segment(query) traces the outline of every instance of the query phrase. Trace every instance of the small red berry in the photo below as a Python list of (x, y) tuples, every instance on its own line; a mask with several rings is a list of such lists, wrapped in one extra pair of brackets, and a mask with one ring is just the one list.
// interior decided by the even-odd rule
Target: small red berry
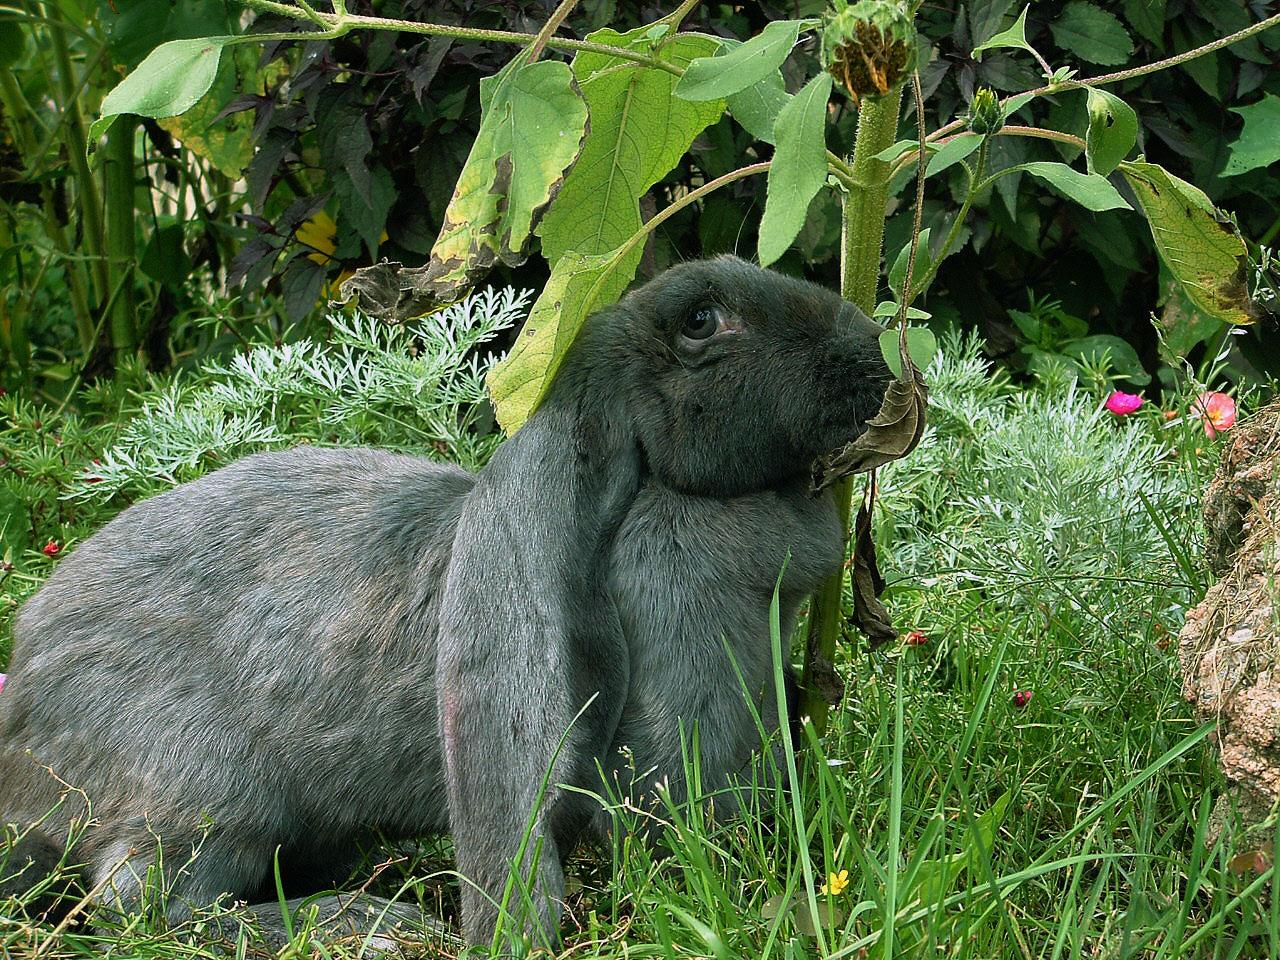
[(47, 557), (56, 557), (60, 552), (61, 548), (56, 540), (50, 539), (43, 548), (42, 551)]
[(914, 646), (923, 645), (929, 643), (929, 638), (924, 632), (917, 630), (912, 630), (905, 636), (905, 644)]
[(1014, 693), (1012, 700), (1014, 706), (1021, 709), (1027, 707), (1033, 696), (1032, 690), (1019, 690)]

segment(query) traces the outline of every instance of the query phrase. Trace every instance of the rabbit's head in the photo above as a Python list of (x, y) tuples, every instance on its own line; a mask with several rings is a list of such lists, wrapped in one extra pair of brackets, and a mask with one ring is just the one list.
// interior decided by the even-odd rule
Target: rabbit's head
[(626, 297), (611, 322), (625, 328), (625, 342), (617, 346), (631, 353), (629, 391), (636, 434), (645, 462), (664, 484), (687, 492), (725, 496), (777, 487), (795, 477), (807, 477), (813, 460), (855, 439), (878, 410), (891, 376), (877, 345), (882, 328), (836, 294), (819, 286), (760, 268), (733, 256), (678, 265)]

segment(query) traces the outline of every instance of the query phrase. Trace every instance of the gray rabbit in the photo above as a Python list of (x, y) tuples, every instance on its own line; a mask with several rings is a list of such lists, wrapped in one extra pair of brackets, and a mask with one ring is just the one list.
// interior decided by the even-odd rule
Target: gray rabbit
[[(469, 941), (489, 942), (527, 823), (534, 825), (521, 866), (534, 872), (531, 898), (509, 897), (507, 927), (555, 943), (563, 891), (562, 860), (579, 840), (611, 829), (599, 804), (561, 784), (601, 793), (601, 773), (640, 802), (663, 780), (676, 802), (685, 795), (680, 735), (697, 730), (704, 789), (722, 789), (761, 746), (752, 706), (769, 726), (776, 717), (767, 612), (781, 568), (784, 637), (803, 598), (839, 567), (843, 546), (834, 501), (807, 491), (811, 462), (854, 438), (877, 410), (890, 376), (877, 347), (878, 326), (830, 291), (728, 257), (679, 265), (589, 319), (540, 408), (479, 473), (369, 449), (299, 449), (255, 455), (130, 508), (70, 554), (18, 615), (8, 683), (0, 697), (0, 816), (21, 826), (46, 815), (69, 783), (90, 798), (93, 819), (72, 855), (102, 899), (128, 909), (160, 843), (172, 885), (170, 919), (226, 893), (243, 900), (271, 894), (275, 850), (287, 877), (316, 888), (339, 881), (361, 839), (452, 832), (463, 883), (463, 929)], [(81, 808), (73, 794), (9, 858), (44, 870), (56, 859)], [(563, 738), (541, 805), (538, 794)]]

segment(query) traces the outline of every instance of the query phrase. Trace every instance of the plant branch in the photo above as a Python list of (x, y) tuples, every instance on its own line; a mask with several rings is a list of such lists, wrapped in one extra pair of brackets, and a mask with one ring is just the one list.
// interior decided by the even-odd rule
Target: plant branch
[[(1086, 142), (1075, 135), (1046, 128), (1018, 125), (1005, 125), (996, 135), (1018, 136), (1049, 140), (1070, 144), (1081, 149), (1086, 149)], [(904, 153), (894, 163), (890, 179), (896, 176), (919, 157), (919, 148)], [(950, 136), (933, 142), (933, 145), (942, 145), (955, 138)]]
[(841, 182), (844, 186), (849, 187), (853, 185), (853, 171), (847, 162), (832, 151), (827, 150), (827, 157), (829, 172), (835, 175)]
[(643, 225), (641, 229), (629, 243), (647, 235), (680, 210), (699, 200), (713, 191), (738, 180), (761, 173), (767, 173), (771, 165), (771, 161), (764, 161), (732, 171), (702, 185), (670, 204)]
[(1045, 128), (1017, 125), (1007, 125), (998, 131), (997, 135), (1021, 136), (1026, 137), (1050, 140), (1066, 143), (1083, 149), (1087, 148), (1085, 140), (1072, 134)]
[(678, 30), (679, 26), (692, 10), (696, 7), (700, 0), (684, 0), (676, 10), (664, 17), (659, 22), (670, 23), (672, 31)]
[[(908, 310), (916, 292), (916, 285), (913, 281), (918, 251), (922, 222), (923, 200), (926, 180), (927, 162), (925, 145), (926, 139), (923, 96), (918, 71), (912, 71), (912, 87), (916, 110), (919, 142), (917, 169), (917, 188), (913, 216), (913, 227), (906, 276), (904, 282), (898, 319), (900, 328), (906, 328)], [(874, 484), (874, 473), (870, 483)]]
[(1089, 86), (1099, 86), (1114, 83), (1157, 72), (1176, 66), (1234, 44), (1280, 24), (1280, 12), (1229, 35), (1210, 42), (1197, 48), (1146, 65), (1081, 80), (1069, 80), (1053, 89)]
[(533, 63), (539, 58), (547, 43), (556, 32), (577, 4), (578, 0), (561, 0), (561, 2), (553, 12), (528, 48), (528, 63)]
[[(506, 43), (528, 46), (537, 41), (537, 35), (512, 31), (484, 29), (351, 14), (341, 17), (331, 14), (317, 13), (318, 20), (314, 21), (302, 10), (294, 5), (273, 0), (239, 0), (243, 5), (256, 10), (273, 13), (290, 19), (319, 23), (331, 30), (340, 24), (347, 29), (361, 29), (395, 31), (430, 36), (441, 36), (470, 40)], [(557, 37), (549, 37), (544, 45), (548, 48), (580, 52), (590, 52), (635, 62), (679, 76), (683, 71), (677, 66), (657, 57), (621, 47)]]
[[(1078, 80), (1073, 79), (1054, 84), (1050, 84), (1006, 98), (1000, 102), (1003, 106), (1016, 97), (1030, 95), (1036, 97), (1066, 90), (1111, 84), (1162, 71), (1185, 63), (1242, 41), (1280, 24), (1280, 12), (1234, 33), (1165, 59), (1125, 70)], [(957, 119), (934, 131), (928, 138), (931, 143), (959, 129), (964, 121)]]
[(985, 170), (990, 140), (985, 136), (979, 147), (977, 161), (969, 179), (969, 183), (965, 198), (936, 256), (931, 262), (919, 284), (918, 291), (922, 291), (928, 288), (935, 276), (941, 264), (950, 251), (975, 197), (989, 184), (981, 179)]
[[(888, 190), (889, 163), (875, 158), (895, 141), (901, 92), (900, 87), (882, 98), (863, 97), (859, 109), (857, 131), (842, 210), (841, 271), (841, 294), (865, 313), (873, 314), (878, 286)], [(843, 596), (845, 572), (843, 567), (823, 584), (810, 603), (803, 672), (800, 715), (809, 717), (818, 736), (826, 730), (829, 707), (822, 691), (832, 676), (836, 644), (843, 631)], [(847, 477), (834, 484), (833, 494), (842, 528), (842, 545), (848, 542), (854, 481)]]

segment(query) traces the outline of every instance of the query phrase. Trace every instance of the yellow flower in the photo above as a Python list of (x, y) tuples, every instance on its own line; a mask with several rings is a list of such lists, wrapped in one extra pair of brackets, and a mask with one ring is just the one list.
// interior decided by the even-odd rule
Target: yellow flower
[(328, 214), (321, 210), (300, 225), (295, 234), (297, 240), (316, 251), (307, 255), (313, 262), (322, 265), (327, 264), (336, 248), (336, 224)]
[(834, 872), (829, 873), (827, 882), (822, 885), (820, 892), (825, 895), (839, 895), (847, 888), (849, 883), (848, 876), (848, 870), (840, 870), (838, 873)]

